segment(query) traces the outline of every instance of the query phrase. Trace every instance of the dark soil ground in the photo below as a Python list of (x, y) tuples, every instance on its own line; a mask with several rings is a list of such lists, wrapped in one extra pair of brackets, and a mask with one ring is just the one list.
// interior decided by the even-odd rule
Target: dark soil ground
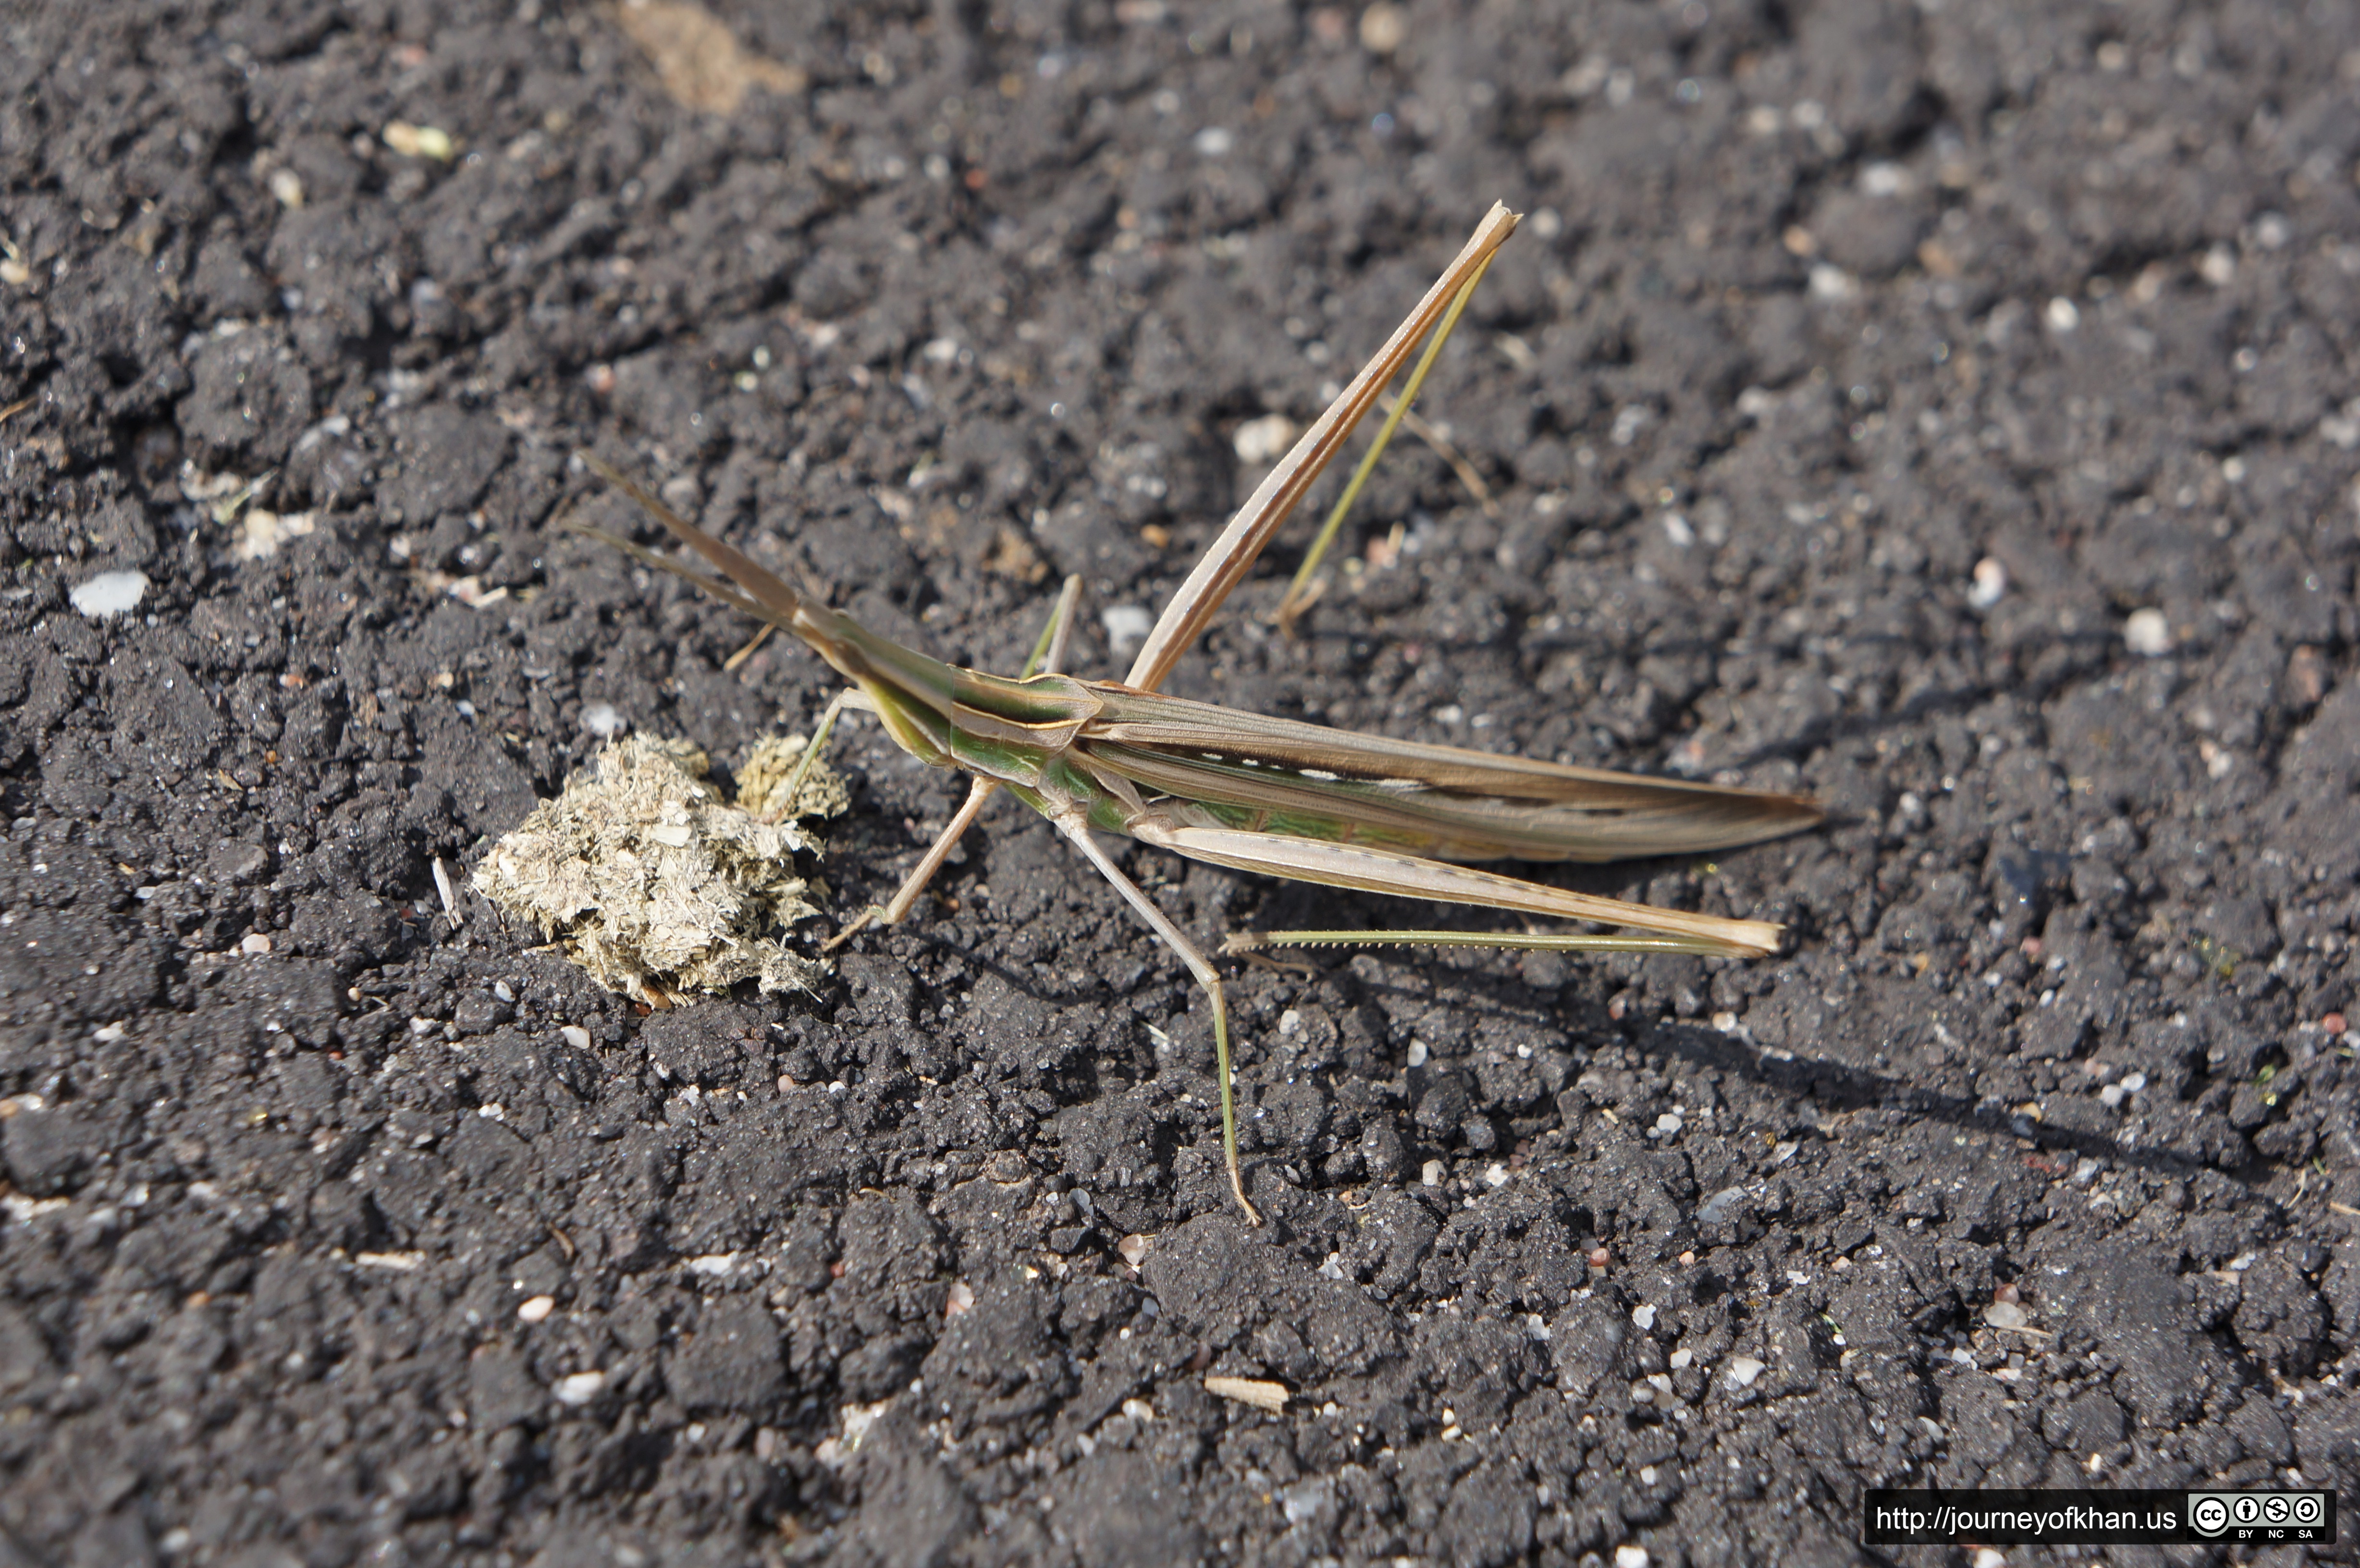
[[(2360, 16), (2350, 5), (1621, 4), (1353, 9), (1153, 0), (725, 6), (755, 82), (658, 74), (694, 17), (527, 1), (259, 0), (235, 5), (10, 5), (0, 28), (0, 1564), (1518, 1562), (1856, 1561), (1866, 1486), (2360, 1482), (2360, 1076), (2349, 1019), (2359, 871)], [(1264, 628), (1286, 542), (1173, 682), (1182, 692), (1394, 735), (1812, 790), (1833, 812), (1820, 832), (1705, 864), (1545, 874), (1583, 887), (1788, 921), (1790, 953), (1754, 964), (1398, 953), (1231, 966), (1257, 1233), (1220, 1182), (1206, 1010), (1183, 972), (1040, 822), (1000, 810), (906, 927), (856, 941), (823, 994), (643, 1010), (601, 991), (467, 889), (468, 868), (625, 724), (739, 762), (761, 734), (806, 726), (833, 678), (776, 644), (727, 673), (744, 620), (552, 526), (569, 506), (630, 526), (569, 456), (590, 442), (876, 628), (982, 669), (1020, 664), (1061, 572), (1087, 578), (1081, 673), (1119, 673), (1105, 613), (1159, 607), (1256, 474), (1233, 450), (1248, 420), (1313, 415), (1499, 198), (1527, 213), (1426, 396), (1493, 504), (1415, 441), (1390, 457), (1303, 642)], [(856, 721), (836, 751), (858, 788), (825, 866), (845, 912), (890, 891), (963, 789)], [(1186, 930), (1397, 921), (1401, 910), (1137, 852), (1125, 862)], [(130, 614), (85, 615), (71, 592), (130, 570), (148, 583)], [(1279, 1415), (1209, 1394), (1207, 1374), (1283, 1384)]]

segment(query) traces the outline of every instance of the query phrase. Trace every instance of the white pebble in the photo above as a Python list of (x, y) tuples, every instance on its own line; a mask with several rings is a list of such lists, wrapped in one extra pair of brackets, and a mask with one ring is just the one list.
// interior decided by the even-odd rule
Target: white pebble
[(584, 1051), (590, 1049), (592, 1042), (592, 1037), (586, 1029), (577, 1025), (561, 1026), (560, 1033), (563, 1039), (574, 1049)]
[(1885, 160), (1868, 164), (1861, 172), (1858, 183), (1861, 192), (1878, 199), (1907, 194), (1914, 184), (1909, 170), (1899, 165)]
[(2133, 611), (2125, 625), (2124, 637), (2125, 645), (2132, 653), (2144, 657), (2158, 657), (2170, 652), (2173, 643), (2168, 619), (2161, 610), (2149, 607)]
[(1738, 1356), (1732, 1358), (1728, 1365), (1726, 1378), (1729, 1386), (1733, 1388), (1750, 1388), (1765, 1368), (1765, 1363), (1749, 1356)]
[(554, 1395), (560, 1403), (569, 1407), (580, 1407), (595, 1399), (604, 1388), (606, 1375), (601, 1371), (588, 1371), (569, 1376), (559, 1380), (553, 1389)]
[(1422, 1183), (1428, 1187), (1439, 1186), (1444, 1177), (1446, 1168), (1440, 1160), (1430, 1160), (1423, 1163), (1421, 1176)]
[(1242, 422), (1233, 435), (1234, 452), (1241, 463), (1259, 465), (1273, 462), (1285, 452), (1297, 434), (1294, 423), (1284, 414), (1273, 413)]
[(584, 727), (602, 738), (611, 738), (628, 727), (628, 722), (611, 703), (597, 701), (584, 708), (582, 718)]
[(1101, 612), (1101, 623), (1109, 640), (1110, 650), (1119, 657), (1127, 655), (1145, 641), (1154, 626), (1154, 616), (1142, 606), (1124, 604), (1109, 606)]
[(1967, 595), (1970, 606), (1981, 612), (1993, 608), (2004, 598), (2009, 585), (2008, 576), (2005, 565), (1994, 558), (1986, 557), (1977, 562), (1972, 572), (1972, 584)]
[(2071, 299), (2060, 296), (2053, 298), (2048, 303), (2045, 313), (2047, 325), (2052, 332), (2062, 334), (2072, 332), (2079, 325), (2080, 314), (2077, 307)]
[(70, 599), (76, 610), (88, 618), (104, 618), (131, 611), (141, 602), (150, 584), (148, 577), (137, 571), (103, 572), (70, 591)]
[(1653, 1331), (1656, 1319), (1656, 1308), (1652, 1304), (1644, 1304), (1633, 1311), (1631, 1314), (1632, 1321), (1641, 1331)]
[(539, 1295), (529, 1299), (519, 1306), (516, 1316), (526, 1324), (537, 1324), (546, 1320), (554, 1309), (554, 1298), (547, 1295)]
[(1234, 133), (1225, 127), (1210, 126), (1200, 130), (1194, 138), (1193, 147), (1199, 156), (1209, 158), (1223, 158), (1234, 148), (1236, 137)]
[(261, 955), (269, 953), (273, 948), (271, 938), (264, 933), (255, 932), (247, 934), (241, 942), (241, 950), (248, 955)]
[(1811, 267), (1808, 276), (1808, 291), (1813, 298), (1829, 302), (1836, 302), (1849, 299), (1859, 294), (1860, 287), (1857, 279), (1841, 268), (1826, 263), (1819, 263)]
[(1406, 1055), (1406, 1066), (1413, 1068), (1423, 1067), (1429, 1059), (1430, 1051), (1425, 1041), (1414, 1040), (1408, 1048)]
[(2004, 1301), (1996, 1301), (1985, 1306), (1983, 1314), (1984, 1321), (1993, 1327), (2005, 1330), (2023, 1329), (2028, 1320), (2024, 1309), (2017, 1303)]
[(1615, 1568), (1650, 1568), (1651, 1560), (1649, 1552), (1644, 1547), (1633, 1544), (1625, 1544), (1616, 1548), (1614, 1557)]
[(1410, 23), (1405, 8), (1389, 0), (1378, 0), (1362, 13), (1359, 25), (1360, 41), (1370, 52), (1382, 56), (1392, 54), (1407, 39)]

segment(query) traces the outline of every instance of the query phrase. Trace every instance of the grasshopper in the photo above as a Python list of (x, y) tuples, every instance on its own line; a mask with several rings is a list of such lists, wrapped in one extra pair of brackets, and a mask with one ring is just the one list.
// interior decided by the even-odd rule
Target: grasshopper
[(586, 452), (583, 460), (727, 577), (718, 580), (586, 524), (567, 525), (695, 583), (724, 601), (799, 638), (853, 684), (831, 704), (810, 754), (843, 706), (876, 713), (896, 743), (924, 763), (973, 775), (968, 800), (890, 903), (857, 920), (838, 942), (875, 917), (890, 924), (905, 916), (968, 822), (998, 789), (1011, 792), (1065, 835), (1182, 961), (1211, 1003), (1226, 1171), (1237, 1203), (1252, 1225), (1262, 1223), (1244, 1187), (1237, 1146), (1227, 1003), (1219, 973), (1184, 932), (1118, 867), (1094, 835), (1109, 832), (1212, 865), (1325, 885), (1601, 924), (1648, 934), (1479, 934), (1437, 931), (1268, 932), (1252, 942), (1388, 942), (1759, 956), (1776, 951), (1783, 929), (1774, 923), (1660, 909), (1521, 880), (1462, 864), (1483, 860), (1583, 861), (1691, 854), (1761, 842), (1818, 822), (1821, 810), (1803, 797), (1663, 779), (1371, 736), (1164, 695), (1157, 690), (1427, 332), (1465, 297), (1518, 219), (1496, 205), (1456, 259), (1364, 368), (1257, 488), (1178, 589), (1120, 682), (1077, 679), (1060, 670), (1079, 583), (1070, 580), (1026, 676), (1011, 679), (954, 667), (882, 637), (799, 593), (727, 543), (689, 524), (634, 482)]

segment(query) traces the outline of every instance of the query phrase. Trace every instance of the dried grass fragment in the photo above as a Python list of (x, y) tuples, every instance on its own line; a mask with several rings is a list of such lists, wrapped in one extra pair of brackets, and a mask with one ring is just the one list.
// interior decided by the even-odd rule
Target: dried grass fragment
[(1204, 1377), (1204, 1388), (1216, 1396), (1243, 1403), (1273, 1414), (1281, 1413), (1290, 1396), (1289, 1391), (1283, 1384), (1271, 1381), (1215, 1375)]
[(649, 56), (668, 95), (684, 107), (727, 116), (736, 113), (748, 91), (757, 88), (782, 95), (802, 93), (809, 82), (803, 70), (769, 59), (744, 48), (725, 22), (700, 5), (670, 0), (641, 0), (622, 5), (616, 14), (620, 26)]

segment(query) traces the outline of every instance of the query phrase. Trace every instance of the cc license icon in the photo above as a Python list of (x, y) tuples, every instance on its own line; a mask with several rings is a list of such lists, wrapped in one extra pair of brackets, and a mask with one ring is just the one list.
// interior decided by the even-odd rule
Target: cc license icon
[(2199, 1532), (2208, 1536), (2220, 1534), (2227, 1528), (2229, 1521), (2229, 1508), (2224, 1499), (2216, 1496), (2203, 1496), (2196, 1498), (2191, 1509), (2191, 1522)]

